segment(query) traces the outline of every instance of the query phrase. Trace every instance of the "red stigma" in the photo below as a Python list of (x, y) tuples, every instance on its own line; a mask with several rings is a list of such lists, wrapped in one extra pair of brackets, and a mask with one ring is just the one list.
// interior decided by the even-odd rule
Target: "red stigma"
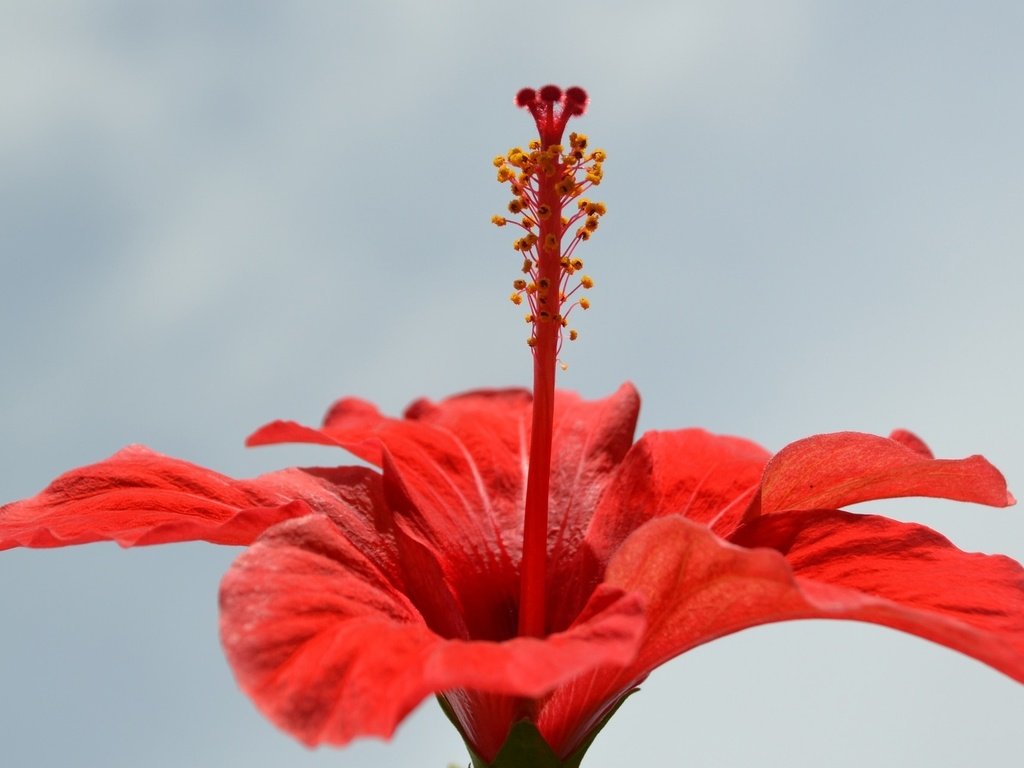
[(523, 88), (516, 94), (515, 101), (516, 106), (523, 108), (529, 107), (536, 100), (536, 90), (529, 88)]
[(564, 91), (558, 86), (549, 84), (544, 86), (538, 91), (531, 88), (522, 88), (514, 99), (516, 106), (529, 110), (535, 121), (543, 147), (561, 143), (565, 127), (570, 117), (583, 115), (589, 101), (585, 90), (577, 86), (571, 87)]
[(541, 88), (540, 93), (540, 98), (547, 102), (554, 102), (560, 100), (562, 96), (562, 90), (558, 86), (552, 85), (548, 85)]
[(578, 86), (574, 86), (566, 90), (565, 96), (567, 108), (572, 110), (572, 115), (582, 115), (586, 110), (588, 99), (586, 91)]

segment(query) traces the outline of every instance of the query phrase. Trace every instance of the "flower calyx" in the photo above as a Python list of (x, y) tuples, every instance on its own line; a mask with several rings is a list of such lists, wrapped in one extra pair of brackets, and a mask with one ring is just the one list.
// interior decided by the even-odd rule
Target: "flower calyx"
[(547, 742), (535, 724), (530, 719), (522, 719), (513, 724), (504, 743), (493, 761), (489, 762), (473, 749), (450, 705), (443, 695), (438, 695), (437, 699), (444, 713), (463, 737), (471, 758), (471, 768), (580, 768), (582, 761), (596, 737), (622, 705), (638, 688), (633, 688), (625, 693), (597, 722), (567, 758), (560, 758)]

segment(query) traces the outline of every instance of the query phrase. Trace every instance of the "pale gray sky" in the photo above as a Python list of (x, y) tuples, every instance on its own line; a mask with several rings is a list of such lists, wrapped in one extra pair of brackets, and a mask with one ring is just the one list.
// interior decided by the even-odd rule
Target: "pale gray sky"
[[(487, 222), (506, 202), (489, 158), (531, 138), (530, 122), (510, 101), (521, 85), (581, 84), (593, 100), (580, 128), (609, 153), (602, 195), (611, 209), (584, 256), (598, 285), (560, 384), (599, 397), (631, 378), (644, 395), (641, 429), (697, 425), (752, 438), (774, 449), (804, 435), (838, 429), (915, 429), (943, 456), (985, 453), (1024, 496), (1024, 410), (1021, 405), (1024, 261), (1024, 7), (1015, 2), (402, 2), (185, 2), (0, 0), (0, 430), (4, 436), (0, 501), (30, 495), (59, 473), (136, 442), (239, 476), (287, 465), (346, 461), (340, 453), (290, 447), (245, 451), (243, 436), (273, 417), (315, 421), (334, 397), (357, 393), (394, 412), (415, 397), (530, 381), (521, 314), (505, 300), (518, 266), (507, 235)], [(199, 544), (129, 551), (96, 545), (61, 551), (16, 551), (0, 554), (0, 718), (5, 764), (18, 768), (234, 766), (441, 766), (465, 759), (461, 743), (431, 701), (409, 720), (393, 742), (309, 753), (264, 722), (235, 687), (216, 640), (216, 590), (235, 552)], [(694, 651), (655, 673), (598, 740), (585, 766), (937, 766), (1011, 764), (1023, 756), (1024, 687), (970, 659), (885, 629), (850, 624), (801, 623), (755, 629)], [(906, 500), (873, 506), (875, 511), (932, 524), (965, 549), (1024, 555), (1022, 512)]]

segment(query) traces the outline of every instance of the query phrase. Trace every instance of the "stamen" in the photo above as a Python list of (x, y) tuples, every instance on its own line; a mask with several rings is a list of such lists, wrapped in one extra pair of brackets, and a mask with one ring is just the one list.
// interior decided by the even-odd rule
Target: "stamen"
[[(573, 286), (569, 278), (583, 269), (583, 261), (573, 254), (579, 243), (593, 237), (606, 206), (581, 198), (584, 192), (602, 181), (605, 156), (599, 149), (588, 153), (588, 136), (574, 132), (569, 134), (567, 147), (562, 142), (568, 119), (584, 114), (589, 101), (583, 88), (546, 85), (538, 90), (523, 88), (515, 97), (515, 105), (529, 111), (537, 127), (539, 138), (493, 159), (499, 182), (508, 184), (513, 197), (507, 209), (520, 220), (511, 220), (499, 215), (491, 220), (497, 226), (512, 224), (521, 227), (526, 234), (513, 242), (513, 248), (522, 255), (522, 277), (513, 281), (512, 303), (529, 306), (525, 319), (533, 331), (527, 340), (534, 359), (534, 394), (532, 430), (524, 516), (524, 532), (519, 613), (519, 635), (542, 636), (547, 630), (545, 595), (548, 502), (554, 411), (554, 388), (557, 367), (566, 367), (558, 357), (565, 332), (571, 342), (578, 338), (578, 331), (568, 328), (568, 315), (574, 307), (590, 308), (586, 297), (567, 303), (575, 292), (593, 287), (592, 279), (585, 275)], [(572, 217), (565, 216), (565, 207), (575, 202)]]
[[(545, 305), (545, 311), (562, 314), (565, 299), (580, 288), (592, 288), (593, 282), (588, 276), (573, 286), (568, 279), (583, 269), (583, 261), (574, 252), (579, 243), (591, 239), (599, 229), (600, 219), (607, 211), (605, 204), (582, 197), (583, 192), (602, 181), (605, 154), (601, 149), (588, 152), (589, 136), (576, 132), (569, 133), (567, 148), (561, 138), (569, 118), (584, 113), (587, 105), (586, 92), (576, 86), (563, 91), (559, 86), (547, 85), (537, 90), (525, 88), (516, 95), (515, 104), (531, 112), (541, 138), (529, 142), (527, 151), (519, 146), (512, 147), (506, 155), (493, 158), (500, 182), (509, 184), (513, 196), (506, 209), (519, 220), (497, 215), (491, 221), (497, 226), (516, 225), (526, 234), (513, 241), (513, 248), (524, 256), (522, 273), (535, 278), (529, 288), (515, 288), (520, 301), (528, 297), (536, 323), (541, 321), (537, 305)], [(560, 290), (557, 307), (551, 307), (546, 290), (556, 280)], [(576, 201), (572, 217), (563, 216), (563, 207), (570, 201)], [(571, 237), (563, 247), (563, 236), (571, 231)], [(559, 330), (557, 345), (562, 341)], [(557, 254), (557, 267), (552, 259)]]

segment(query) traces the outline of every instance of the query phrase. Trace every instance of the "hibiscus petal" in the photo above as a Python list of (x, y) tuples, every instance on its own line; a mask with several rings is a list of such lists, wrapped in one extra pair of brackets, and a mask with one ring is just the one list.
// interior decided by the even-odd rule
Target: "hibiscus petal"
[(788, 618), (806, 618), (814, 615), (814, 610), (802, 599), (789, 567), (779, 553), (766, 549), (747, 550), (733, 545), (716, 536), (706, 527), (675, 514), (651, 520), (629, 536), (608, 564), (604, 585), (643, 595), (648, 625), (643, 646), (635, 663), (610, 682), (612, 691), (627, 690), (656, 666), (681, 653), (703, 643), (750, 626)]
[(825, 616), (865, 620), (916, 634), (972, 656), (1024, 683), (1024, 568), (1007, 556), (963, 552), (934, 530), (873, 515), (857, 515), (832, 509), (771, 515), (753, 522), (739, 532), (739, 544), (770, 547), (784, 554), (805, 593)]
[[(337, 445), (386, 468), (391, 504), (407, 537), (421, 544), (424, 552), (438, 555), (432, 568), (441, 572), (449, 590), (460, 597), (468, 633), (474, 636), (501, 639), (514, 633), (519, 592), (518, 580), (533, 399), (526, 390), (512, 389), (471, 391), (436, 403), (423, 399), (411, 404), (402, 420), (384, 417), (368, 402), (351, 398), (336, 402), (320, 430), (285, 422), (274, 422), (250, 436), (249, 445), (289, 439)], [(553, 562), (563, 561), (577, 548), (597, 499), (631, 444), (640, 400), (632, 385), (624, 385), (611, 397), (588, 402), (569, 392), (557, 392), (553, 438), (554, 466), (551, 487), (549, 552)], [(574, 612), (555, 624), (564, 629), (580, 607), (576, 604)]]
[(633, 663), (625, 667), (596, 669), (557, 689), (544, 701), (537, 722), (542, 733), (560, 754), (569, 752), (604, 714), (660, 664), (700, 644), (749, 626), (789, 618), (809, 618), (816, 612), (803, 601), (787, 564), (780, 554), (767, 549), (747, 550), (731, 545), (702, 525), (673, 514), (652, 519), (629, 536), (610, 560), (602, 586), (641, 596), (644, 602), (647, 626), (639, 653)]
[(929, 639), (974, 657), (1024, 682), (1024, 569), (1007, 557), (963, 553), (930, 529), (880, 518), (828, 510), (764, 517), (741, 530), (739, 540), (753, 549), (726, 543), (705, 528), (673, 515), (649, 522), (630, 537), (609, 564), (605, 585), (639, 593), (645, 598), (648, 626), (643, 647), (633, 665), (589, 687), (589, 700), (554, 701), (561, 709), (579, 712), (603, 696), (607, 700), (628, 689), (658, 665), (698, 645), (745, 628), (778, 621), (814, 618), (859, 620), (884, 625)]
[(699, 428), (645, 433), (626, 456), (595, 512), (587, 534), (587, 542), (604, 563), (627, 536), (654, 516), (677, 514), (717, 529), (731, 530), (739, 520), (745, 504), (756, 490), (770, 454), (757, 444), (741, 438), (714, 435)]
[(1012, 504), (1014, 500), (1007, 490), (1003, 475), (981, 456), (972, 456), (961, 460), (929, 459), (923, 442), (908, 433), (896, 433), (896, 440), (862, 433), (841, 432), (810, 437), (786, 446), (770, 460), (765, 470), (759, 498), (747, 512), (746, 519), (787, 510), (816, 509), (835, 509), (868, 500), (909, 496), (928, 496), (1000, 506)]
[[(384, 464), (380, 446), (388, 447), (399, 463), (402, 443), (412, 439), (425, 446), (436, 440), (437, 432), (420, 430), (417, 425), (429, 425), (450, 433), (472, 464), (491, 498), (510, 500), (518, 515), (522, 514), (528, 460), (532, 398), (526, 389), (476, 390), (435, 403), (427, 399), (417, 400), (406, 409), (403, 419), (385, 418), (373, 404), (357, 398), (342, 398), (329, 409), (321, 428), (311, 428), (289, 421), (275, 421), (254, 432), (246, 442), (251, 446), (288, 442), (300, 442), (339, 446), (378, 466)], [(631, 447), (639, 406), (639, 397), (632, 384), (625, 384), (611, 397), (587, 402), (571, 392), (558, 391), (553, 429), (553, 452), (558, 460), (552, 470), (551, 527), (568, 546), (579, 539), (607, 477)]]
[[(454, 592), (460, 596), (470, 636), (500, 640), (515, 633), (519, 590), (518, 568), (521, 557), (523, 515), (529, 444), (530, 400), (516, 392), (484, 392), (460, 396), (435, 405), (422, 400), (411, 407), (402, 429), (395, 428), (386, 438), (385, 478), (395, 493), (388, 498), (408, 534), (439, 554), (438, 562)], [(576, 546), (600, 492), (631, 443), (638, 406), (636, 391), (627, 384), (609, 398), (587, 402), (570, 393), (558, 393), (552, 448), (557, 459), (551, 485), (549, 553), (552, 562), (564, 562)], [(552, 620), (551, 627), (564, 629), (580, 609), (578, 604), (573, 612)], [(562, 588), (556, 578), (552, 589)]]
[(645, 433), (624, 458), (602, 496), (589, 523), (583, 547), (577, 547), (571, 558), (553, 561), (558, 587), (553, 592), (557, 614), (562, 617), (572, 617), (603, 575), (607, 562), (626, 537), (650, 519), (669, 514), (677, 514), (713, 527), (721, 536), (731, 532), (739, 522), (747, 504), (756, 492), (769, 453), (757, 444), (741, 438), (714, 435), (699, 428)]
[(927, 459), (931, 459), (935, 458), (931, 450), (923, 440), (915, 434), (905, 429), (892, 430), (888, 439), (898, 442), (916, 452)]
[[(589, 402), (570, 392), (557, 391), (551, 453), (557, 458), (552, 468), (549, 526), (552, 534), (548, 555), (555, 563), (578, 546), (597, 501), (615, 469), (631, 447), (639, 406), (639, 397), (632, 384), (624, 384), (613, 396)], [(521, 536), (521, 520), (525, 503), (525, 482), (528, 466), (531, 409), (532, 401), (524, 390), (476, 392), (448, 399), (437, 405), (421, 399), (406, 411), (406, 418), (438, 426), (455, 435), (475, 464), (490, 498), (512, 501), (507, 519), (514, 520), (517, 543)]]
[(245, 440), (248, 447), (285, 443), (307, 443), (340, 447), (376, 466), (380, 466), (382, 461), (379, 430), (397, 421), (382, 415), (373, 403), (357, 398), (345, 398), (336, 402), (327, 413), (322, 428), (308, 427), (289, 420), (276, 420), (265, 425), (257, 430)]
[(638, 598), (603, 589), (593, 606), (570, 631), (543, 639), (519, 638), (500, 643), (446, 639), (433, 632), (399, 585), (401, 578), (384, 542), (378, 547), (356, 544), (326, 515), (312, 515), (273, 527), (238, 558), (223, 580), (221, 591), (221, 634), (227, 655), (242, 688), (271, 720), (307, 744), (328, 743), (341, 745), (358, 736), (390, 736), (399, 722), (428, 694), (455, 689), (472, 689), (526, 697), (540, 696), (571, 677), (601, 664), (628, 664), (636, 650), (643, 627), (643, 613)]
[[(331, 405), (320, 428), (307, 427), (293, 421), (279, 420), (263, 426), (247, 438), (246, 443), (250, 447), (282, 443), (308, 443), (340, 447), (377, 466), (382, 466), (381, 448), (394, 438), (408, 432), (410, 422), (429, 424), (455, 433), (469, 446), (475, 446), (482, 449), (478, 458), (493, 457), (504, 463), (519, 454), (521, 444), (528, 443), (528, 431), (524, 434), (521, 416), (528, 413), (532, 402), (531, 393), (522, 389), (496, 389), (473, 391), (450, 397), (437, 404), (424, 397), (412, 403), (400, 419), (384, 416), (374, 404), (360, 398), (345, 397)], [(494, 452), (495, 447), (502, 444), (509, 450)]]
[(314, 505), (323, 482), (300, 470), (288, 470), (241, 482), (207, 469), (151, 451), (143, 446), (129, 446), (105, 461), (79, 468), (60, 476), (38, 495), (0, 507), (0, 550), (16, 546), (51, 547), (111, 540), (127, 546), (198, 540), (231, 545), (249, 544), (272, 524), (309, 513), (310, 504)]
[[(391, 482), (391, 503), (404, 524), (408, 537), (422, 546), (410, 553), (422, 567), (435, 571), (452, 591), (463, 593), (461, 611), (469, 620), (469, 631), (505, 632), (518, 600), (517, 574), (520, 547), (531, 397), (524, 390), (486, 390), (449, 398), (436, 405), (426, 400), (416, 401), (401, 420), (382, 416), (372, 404), (352, 397), (337, 401), (328, 412), (322, 429), (314, 429), (287, 422), (275, 422), (260, 429), (246, 441), (252, 445), (288, 440), (337, 445), (380, 467), (386, 464)], [(433, 606), (434, 618), (453, 614), (443, 606)]]
[[(585, 401), (568, 392), (559, 392), (556, 400), (552, 447), (553, 459), (548, 527), (551, 535), (548, 548), (550, 562), (565, 562), (580, 546), (599, 500), (632, 445), (640, 404), (639, 395), (633, 385), (623, 384), (612, 396), (594, 401)], [(552, 586), (558, 589), (560, 579)]]

